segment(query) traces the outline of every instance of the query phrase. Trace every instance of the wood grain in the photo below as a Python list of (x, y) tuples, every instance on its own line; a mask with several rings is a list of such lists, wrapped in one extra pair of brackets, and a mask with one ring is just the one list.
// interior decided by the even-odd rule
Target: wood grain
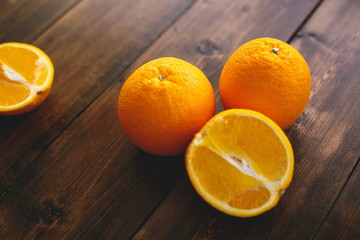
[(29, 1), (25, 0), (0, 0), (0, 43), (5, 42), (31, 42), (36, 38), (50, 26), (59, 18), (69, 10), (73, 8), (73, 7), (82, 0), (54, 0), (50, 1), (44, 0), (33, 0)]
[[(191, 228), (181, 230), (176, 237), (180, 239), (185, 237), (194, 239), (311, 239), (317, 231), (344, 185), (357, 160), (359, 151), (359, 141), (358, 136), (360, 132), (358, 121), (359, 117), (358, 105), (360, 101), (360, 96), (358, 80), (360, 62), (356, 57), (359, 53), (359, 48), (355, 46), (359, 41), (359, 26), (348, 25), (347, 22), (359, 22), (359, 3), (351, 0), (338, 2), (333, 0), (324, 2), (297, 36), (292, 43), (302, 53), (309, 63), (313, 78), (312, 96), (303, 116), (286, 132), (292, 143), (295, 153), (295, 174), (292, 184), (276, 208), (266, 213), (251, 219), (237, 219), (209, 209), (204, 210), (203, 203), (200, 199), (194, 201), (192, 197), (187, 201), (180, 197), (189, 191), (190, 187), (187, 180), (181, 181), (158, 208), (138, 233), (139, 239), (158, 237), (157, 239), (168, 239), (177, 227), (178, 223), (184, 222), (184, 216), (188, 219), (202, 219), (192, 223)], [(360, 232), (354, 216), (349, 218), (343, 217), (344, 222), (336, 222), (340, 225), (339, 229), (350, 229), (343, 234), (351, 239)], [(169, 222), (165, 213), (170, 212), (174, 204), (182, 209), (182, 213), (176, 216)], [(336, 236), (336, 229), (326, 228), (328, 232), (326, 236)], [(194, 224), (198, 230), (190, 237), (186, 234), (194, 231)], [(157, 226), (163, 226), (157, 231), (153, 230)], [(205, 219), (198, 216), (208, 214)], [(359, 206), (353, 203), (354, 209)]]
[(319, 231), (316, 235), (314, 239), (360, 239), (360, 232), (359, 228), (360, 224), (360, 193), (359, 189), (360, 175), (360, 168), (357, 162), (357, 166), (351, 176), (340, 196), (337, 200), (321, 227)]
[[(204, 201), (200, 197), (195, 191), (186, 175), (181, 180), (169, 194), (165, 200), (149, 219), (146, 223), (137, 233), (134, 237), (133, 240), (152, 239), (191, 239), (195, 235), (199, 228), (199, 224), (208, 222), (210, 216), (214, 217), (215, 216), (219, 217), (218, 212)], [(206, 239), (215, 228), (220, 228), (219, 224), (216, 226), (211, 226), (203, 236), (196, 239)], [(215, 235), (208, 239), (218, 239)], [(222, 223), (225, 219), (221, 219)], [(224, 231), (219, 229), (217, 230)]]
[[(194, 1), (114, 1), (84, 0), (34, 42), (48, 52), (54, 61), (57, 71), (55, 88), (49, 99), (38, 110), (21, 116), (0, 118), (0, 239), (130, 239), (257, 239), (357, 239), (359, 235), (359, 140), (360, 126), (358, 122), (360, 118), (359, 54), (360, 26), (360, 2), (353, 0), (328, 0), (323, 2), (314, 0), (302, 1), (231, 1), (199, 0), (193, 5)], [(264, 36), (276, 37), (285, 41), (291, 38), (291, 44), (299, 49), (310, 65), (313, 81), (311, 99), (304, 113), (286, 133), (293, 145), (296, 160), (294, 179), (278, 206), (263, 215), (248, 219), (230, 217), (212, 208), (197, 195), (187, 178), (183, 164), (183, 155), (167, 158), (150, 155), (140, 151), (126, 139), (117, 122), (116, 104), (119, 90), (124, 79), (135, 69), (148, 60), (163, 56), (179, 57), (200, 67), (207, 75), (218, 94), (217, 82), (222, 67), (228, 56), (241, 44), (251, 39)], [(218, 98), (218, 111), (222, 109)]]
[[(9, 222), (4, 233), (8, 234), (16, 232), (16, 237), (55, 239), (125, 239), (132, 237), (177, 183), (182, 179), (187, 182), (183, 165), (183, 155), (170, 158), (161, 158), (143, 153), (127, 141), (118, 125), (116, 113), (116, 103), (121, 82), (129, 72), (125, 72), (118, 78), (119, 82), (114, 83), (70, 125), (32, 165), (24, 171), (6, 191), (0, 206), (0, 223)], [(224, 2), (214, 1), (199, 1), (175, 24), (154, 43), (129, 69), (134, 69), (149, 59), (161, 56), (175, 56), (189, 61), (202, 68), (216, 87), (217, 78), (222, 65), (230, 54), (244, 39), (267, 35), (284, 39), (289, 38), (298, 26), (316, 4), (317, 0), (299, 3), (293, 0), (293, 11), (280, 11), (276, 17), (269, 20), (274, 29), (262, 24), (269, 16), (280, 9), (286, 9), (287, 1), (277, 1), (267, 5), (262, 1), (254, 1), (250, 4), (245, 1), (229, 1)], [(184, 230), (177, 228), (180, 240), (182, 235), (191, 236), (199, 229), (197, 223), (207, 219), (208, 207), (202, 202), (201, 215), (193, 216), (186, 206), (197, 206), (199, 199), (188, 184), (185, 193), (179, 192), (184, 201), (176, 201), (180, 204), (169, 210), (180, 215), (168, 215), (166, 219), (173, 218), (172, 226), (176, 224), (183, 226)], [(160, 224), (153, 232), (169, 229), (170, 222)], [(189, 225), (179, 221), (178, 216), (188, 215)], [(291, 19), (281, 28), (276, 27), (287, 19)], [(142, 231), (142, 238), (146, 239), (147, 231)], [(194, 205), (186, 201), (194, 201)], [(116, 69), (117, 74), (122, 70)], [(170, 232), (162, 235), (169, 236)]]
[[(4, 191), (29, 164), (40, 155), (85, 108), (98, 97), (137, 56), (145, 49), (192, 4), (193, 0), (179, 1), (166, 0), (156, 1), (124, 1), (110, 0), (105, 2), (93, 0), (87, 0), (78, 5), (74, 9), (61, 19), (50, 29), (38, 38), (34, 43), (45, 51), (53, 61), (55, 66), (55, 76), (53, 89), (48, 98), (40, 107), (29, 113), (20, 116), (10, 117), (0, 117), (0, 194)], [(147, 11), (153, 12), (149, 15), (142, 14)]]

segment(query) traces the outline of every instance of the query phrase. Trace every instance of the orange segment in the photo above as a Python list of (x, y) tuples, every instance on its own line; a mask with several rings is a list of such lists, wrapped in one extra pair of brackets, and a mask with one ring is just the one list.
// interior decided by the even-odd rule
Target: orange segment
[(251, 187), (257, 186), (262, 183), (252, 177), (242, 173), (235, 167), (227, 161), (224, 161), (224, 158), (219, 155), (215, 153), (207, 147), (201, 146), (194, 150), (193, 155), (194, 159), (206, 159), (206, 164), (202, 161), (194, 161), (192, 166), (198, 179), (202, 184), (202, 185), (212, 196), (225, 202), (229, 202), (233, 200), (233, 192), (242, 192)]
[(16, 104), (25, 100), (30, 94), (30, 89), (24, 85), (19, 83), (12, 83), (9, 81), (3, 81), (3, 80), (0, 75), (0, 102), (1, 102), (3, 106), (10, 106)]
[(29, 111), (36, 107), (46, 98), (50, 91), (52, 84), (54, 71), (52, 62), (46, 54), (36, 47), (28, 44), (16, 43), (5, 43), (0, 45), (0, 115), (11, 115), (18, 114)]
[(245, 217), (254, 216), (266, 211), (276, 205), (280, 196), (280, 191), (288, 186), (292, 178), (293, 166), (293, 154), (291, 146), (287, 138), (280, 128), (273, 121), (261, 114), (253, 111), (236, 109), (225, 111), (217, 115), (209, 121), (195, 137), (189, 146), (186, 155), (186, 164), (189, 177), (196, 190), (206, 201), (219, 210), (231, 215)]

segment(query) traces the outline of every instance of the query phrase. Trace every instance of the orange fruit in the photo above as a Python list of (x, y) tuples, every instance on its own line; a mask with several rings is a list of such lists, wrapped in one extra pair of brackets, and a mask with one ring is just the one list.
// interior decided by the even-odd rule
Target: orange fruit
[(28, 44), (19, 43), (15, 43), (10, 43), (0, 44), (0, 115), (11, 115), (20, 114), (32, 110), (45, 100), (49, 93), (53, 82), (54, 68), (50, 59), (43, 51), (36, 47)]
[(291, 144), (279, 126), (263, 114), (251, 110), (237, 109), (231, 109), (220, 113), (215, 116), (195, 135), (186, 152), (186, 169), (192, 184), (201, 197), (211, 205), (221, 211), (230, 215), (241, 217), (249, 217), (258, 215), (274, 207), (278, 202), (280, 197), (291, 181), (293, 173), (294, 159)]
[(121, 126), (126, 136), (136, 145), (143, 150), (149, 153), (163, 156), (174, 155), (183, 153), (196, 132), (215, 114), (215, 95), (212, 87), (206, 76), (197, 68), (188, 62), (176, 58), (166, 57), (151, 61), (143, 65), (131, 74), (125, 82), (120, 91), (118, 103), (118, 118)]
[(219, 88), (222, 101), (225, 109), (238, 108), (251, 109), (262, 113), (269, 117), (279, 125), (283, 129), (288, 128), (302, 113), (307, 103), (310, 94), (311, 82), (310, 70), (305, 60), (297, 50), (283, 41), (271, 38), (259, 38), (246, 43), (241, 46), (230, 56), (223, 69), (220, 77)]

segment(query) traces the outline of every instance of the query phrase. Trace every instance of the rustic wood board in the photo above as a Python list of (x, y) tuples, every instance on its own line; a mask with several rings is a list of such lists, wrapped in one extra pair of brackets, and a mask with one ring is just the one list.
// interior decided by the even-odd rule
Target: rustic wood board
[[(3, 192), (8, 185), (48, 147), (77, 116), (98, 97), (139, 54), (156, 40), (160, 34), (164, 31), (192, 4), (194, 0), (178, 1), (165, 0), (157, 1), (124, 1), (110, 0), (105, 2), (93, 0), (87, 0), (79, 4), (42, 35), (33, 43), (43, 49), (54, 62), (55, 70), (54, 86), (48, 99), (37, 109), (28, 114), (11, 117), (0, 117), (0, 192)], [(142, 13), (146, 10), (154, 13), (148, 16)]]
[[(43, 33), (36, 37), (34, 44), (44, 49), (54, 61), (57, 72), (54, 89), (49, 98), (40, 108), (28, 114), (15, 117), (0, 117), (0, 238), (7, 239), (251, 239), (357, 239), (359, 220), (359, 173), (357, 165), (360, 150), (359, 139), (359, 71), (359, 26), (350, 24), (360, 21), (360, 5), (356, 0), (300, 1), (217, 1), (213, 0), (185, 1), (117, 1), (113, 0), (103, 3), (93, 0), (84, 0), (70, 9)], [(205, 72), (218, 95), (218, 79), (222, 66), (230, 54), (241, 44), (252, 38), (268, 36), (288, 41), (302, 53), (310, 65), (313, 78), (313, 87), (310, 101), (302, 117), (286, 131), (294, 147), (296, 164), (293, 183), (277, 207), (258, 217), (247, 219), (230, 217), (215, 210), (202, 200), (193, 189), (185, 172), (182, 155), (173, 157), (160, 157), (147, 154), (139, 150), (126, 139), (117, 122), (116, 104), (119, 90), (124, 80), (135, 69), (148, 60), (163, 56), (174, 56), (193, 63)], [(218, 112), (222, 109), (218, 96)]]
[(325, 220), (322, 225), (320, 229), (317, 233), (314, 239), (360, 239), (360, 233), (359, 229), (360, 223), (360, 205), (359, 201), (360, 197), (359, 185), (360, 179), (360, 168), (357, 162), (357, 166), (354, 170), (349, 180), (339, 196)]
[(51, 1), (45, 0), (0, 0), (0, 43), (5, 42), (31, 42), (39, 36), (55, 23), (59, 19), (82, 0), (55, 0)]
[[(27, 213), (27, 219), (33, 221), (23, 230), (32, 236), (41, 235), (55, 236), (49, 229), (67, 233), (72, 237), (78, 237), (88, 229), (88, 223), (95, 224), (85, 236), (95, 235), (103, 231), (106, 223), (110, 236), (129, 236), (134, 233), (141, 222), (160, 202), (184, 174), (182, 156), (176, 157), (177, 161), (171, 162), (162, 166), (164, 160), (155, 164), (157, 157), (142, 154), (135, 148), (127, 142), (118, 126), (116, 119), (116, 101), (119, 87), (117, 82), (72, 124), (31, 167), (18, 177), (17, 181), (8, 189), (8, 196), (15, 195), (15, 199), (19, 199), (15, 204), (15, 213), (19, 205), (23, 206), (20, 211)], [(282, 35), (272, 35), (279, 38), (289, 38), (317, 2), (312, 0), (303, 5), (297, 7), (296, 12), (302, 14), (288, 23), (287, 28), (280, 31), (277, 27), (273, 30), (266, 27), (256, 28), (259, 23), (265, 21), (265, 15), (282, 7), (281, 2), (277, 5), (268, 6), (259, 1), (249, 5), (242, 3), (233, 4), (226, 12), (222, 12), (219, 3), (213, 2), (199, 2), (176, 24), (165, 34), (142, 56), (142, 60), (164, 54), (170, 54), (189, 60), (182, 53), (195, 55), (191, 57), (200, 66), (204, 66), (212, 60), (214, 64), (203, 70), (211, 76), (210, 70), (216, 65), (219, 73), (221, 58), (223, 62), (240, 43), (240, 38), (250, 37), (244, 32), (239, 34), (240, 30), (252, 31), (254, 37), (260, 36), (266, 31), (270, 35), (279, 31)], [(121, 216), (132, 215), (127, 211), (135, 211), (124, 203), (130, 202), (129, 196), (122, 194), (126, 189), (130, 190), (135, 183), (140, 184), (133, 190), (133, 194), (138, 194), (142, 204), (138, 214), (133, 222), (121, 220)], [(108, 206), (101, 201), (118, 201), (113, 221), (98, 222), (96, 217), (92, 223), (88, 218), (97, 211), (109, 218)], [(59, 220), (53, 215), (50, 222), (43, 218), (35, 219), (38, 211), (42, 212), (49, 208), (49, 203), (52, 209), (62, 209), (64, 217)], [(110, 182), (117, 182), (119, 172), (126, 172), (124, 179), (114, 186), (118, 191), (112, 192), (117, 198), (107, 199), (108, 190), (103, 187)], [(102, 200), (91, 208), (82, 208), (88, 204), (94, 204), (89, 196), (95, 192)], [(282, 18), (273, 19), (275, 26), (295, 13), (283, 11)], [(220, 20), (214, 21), (215, 16), (220, 16), (228, 20), (222, 24), (232, 26), (227, 29), (219, 28)], [(187, 34), (180, 39), (176, 31), (185, 32), (186, 28), (192, 32), (196, 32), (195, 39)], [(5, 198), (4, 205), (11, 217), (15, 214), (9, 205), (15, 203)], [(143, 178), (137, 179), (134, 173), (138, 173), (138, 169), (147, 170)], [(219, 42), (225, 40), (224, 47), (218, 47), (215, 41), (207, 38), (219, 38)], [(149, 186), (159, 190), (158, 194), (146, 190)], [(244, 25), (229, 25), (235, 20), (239, 20)], [(68, 197), (74, 187), (82, 189)], [(153, 164), (157, 167), (158, 173), (151, 171)], [(81, 210), (77, 209), (75, 202), (81, 203)], [(78, 221), (78, 224), (66, 225), (67, 222)], [(142, 181), (147, 181), (146, 188), (141, 187)], [(53, 227), (64, 221), (60, 229)], [(211, 21), (213, 28), (205, 28)], [(14, 227), (19, 219), (13, 218)], [(119, 225), (118, 233), (112, 229)], [(85, 200), (82, 194), (86, 194), (89, 201)], [(213, 83), (217, 81), (214, 77), (210, 77)], [(102, 167), (107, 156), (109, 157), (106, 164)], [(230, 43), (226, 42), (226, 35), (230, 39)], [(30, 209), (41, 209), (31, 213)], [(66, 176), (66, 183), (60, 176)], [(200, 25), (194, 25), (193, 21), (197, 21)], [(163, 177), (171, 175), (170, 180)], [(107, 146), (110, 142), (113, 150)], [(81, 171), (87, 165), (87, 171)], [(44, 179), (48, 187), (44, 188)], [(251, 10), (258, 14), (251, 15)], [(149, 181), (154, 174), (154, 181)], [(92, 189), (98, 185), (99, 190)], [(41, 191), (33, 191), (40, 187)], [(86, 209), (95, 209), (90, 212)], [(96, 126), (102, 126), (96, 130)]]
[[(204, 206), (205, 202), (198, 197), (183, 198), (187, 195), (191, 186), (187, 179), (183, 179), (174, 189), (139, 231), (135, 239), (146, 239), (150, 238), (167, 239), (174, 233), (178, 234), (179, 238), (208, 239), (311, 239), (317, 232), (347, 181), (348, 176), (358, 160), (359, 152), (359, 109), (360, 97), (358, 75), (360, 61), (356, 57), (360, 49), (355, 46), (359, 41), (359, 26), (344, 28), (347, 22), (358, 22), (360, 19), (358, 2), (352, 1), (339, 1), (325, 1), (291, 42), (306, 58), (312, 71), (313, 81), (312, 96), (303, 116), (290, 128), (286, 132), (292, 143), (295, 153), (295, 173), (293, 182), (278, 206), (269, 212), (251, 219), (237, 219), (230, 217)], [(348, 231), (349, 237), (359, 233), (357, 213), (350, 217), (343, 216), (344, 223), (331, 218), (333, 213), (329, 217), (330, 224), (336, 224), (336, 228), (326, 227), (326, 236), (338, 236), (335, 231)], [(343, 199), (334, 210), (344, 208), (344, 201), (356, 197), (345, 191)], [(359, 200), (354, 200), (349, 208), (354, 210), (359, 209)], [(175, 207), (182, 210), (179, 214), (168, 216), (168, 214)], [(191, 220), (191, 225), (179, 226), (179, 222), (185, 222)], [(359, 178), (354, 177), (353, 181), (359, 182)]]

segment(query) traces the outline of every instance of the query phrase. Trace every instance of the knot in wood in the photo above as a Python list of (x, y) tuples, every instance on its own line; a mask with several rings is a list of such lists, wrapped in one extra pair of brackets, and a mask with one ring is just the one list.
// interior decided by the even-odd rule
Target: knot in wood
[(63, 215), (63, 213), (62, 215), (63, 209), (61, 208), (56, 208), (50, 203), (42, 209), (40, 213), (40, 218), (45, 222), (49, 224), (53, 223), (56, 219), (61, 219)]
[(197, 45), (196, 51), (201, 54), (210, 56), (214, 54), (214, 52), (220, 50), (220, 47), (214, 42), (210, 40), (206, 39), (202, 40), (198, 46)]

